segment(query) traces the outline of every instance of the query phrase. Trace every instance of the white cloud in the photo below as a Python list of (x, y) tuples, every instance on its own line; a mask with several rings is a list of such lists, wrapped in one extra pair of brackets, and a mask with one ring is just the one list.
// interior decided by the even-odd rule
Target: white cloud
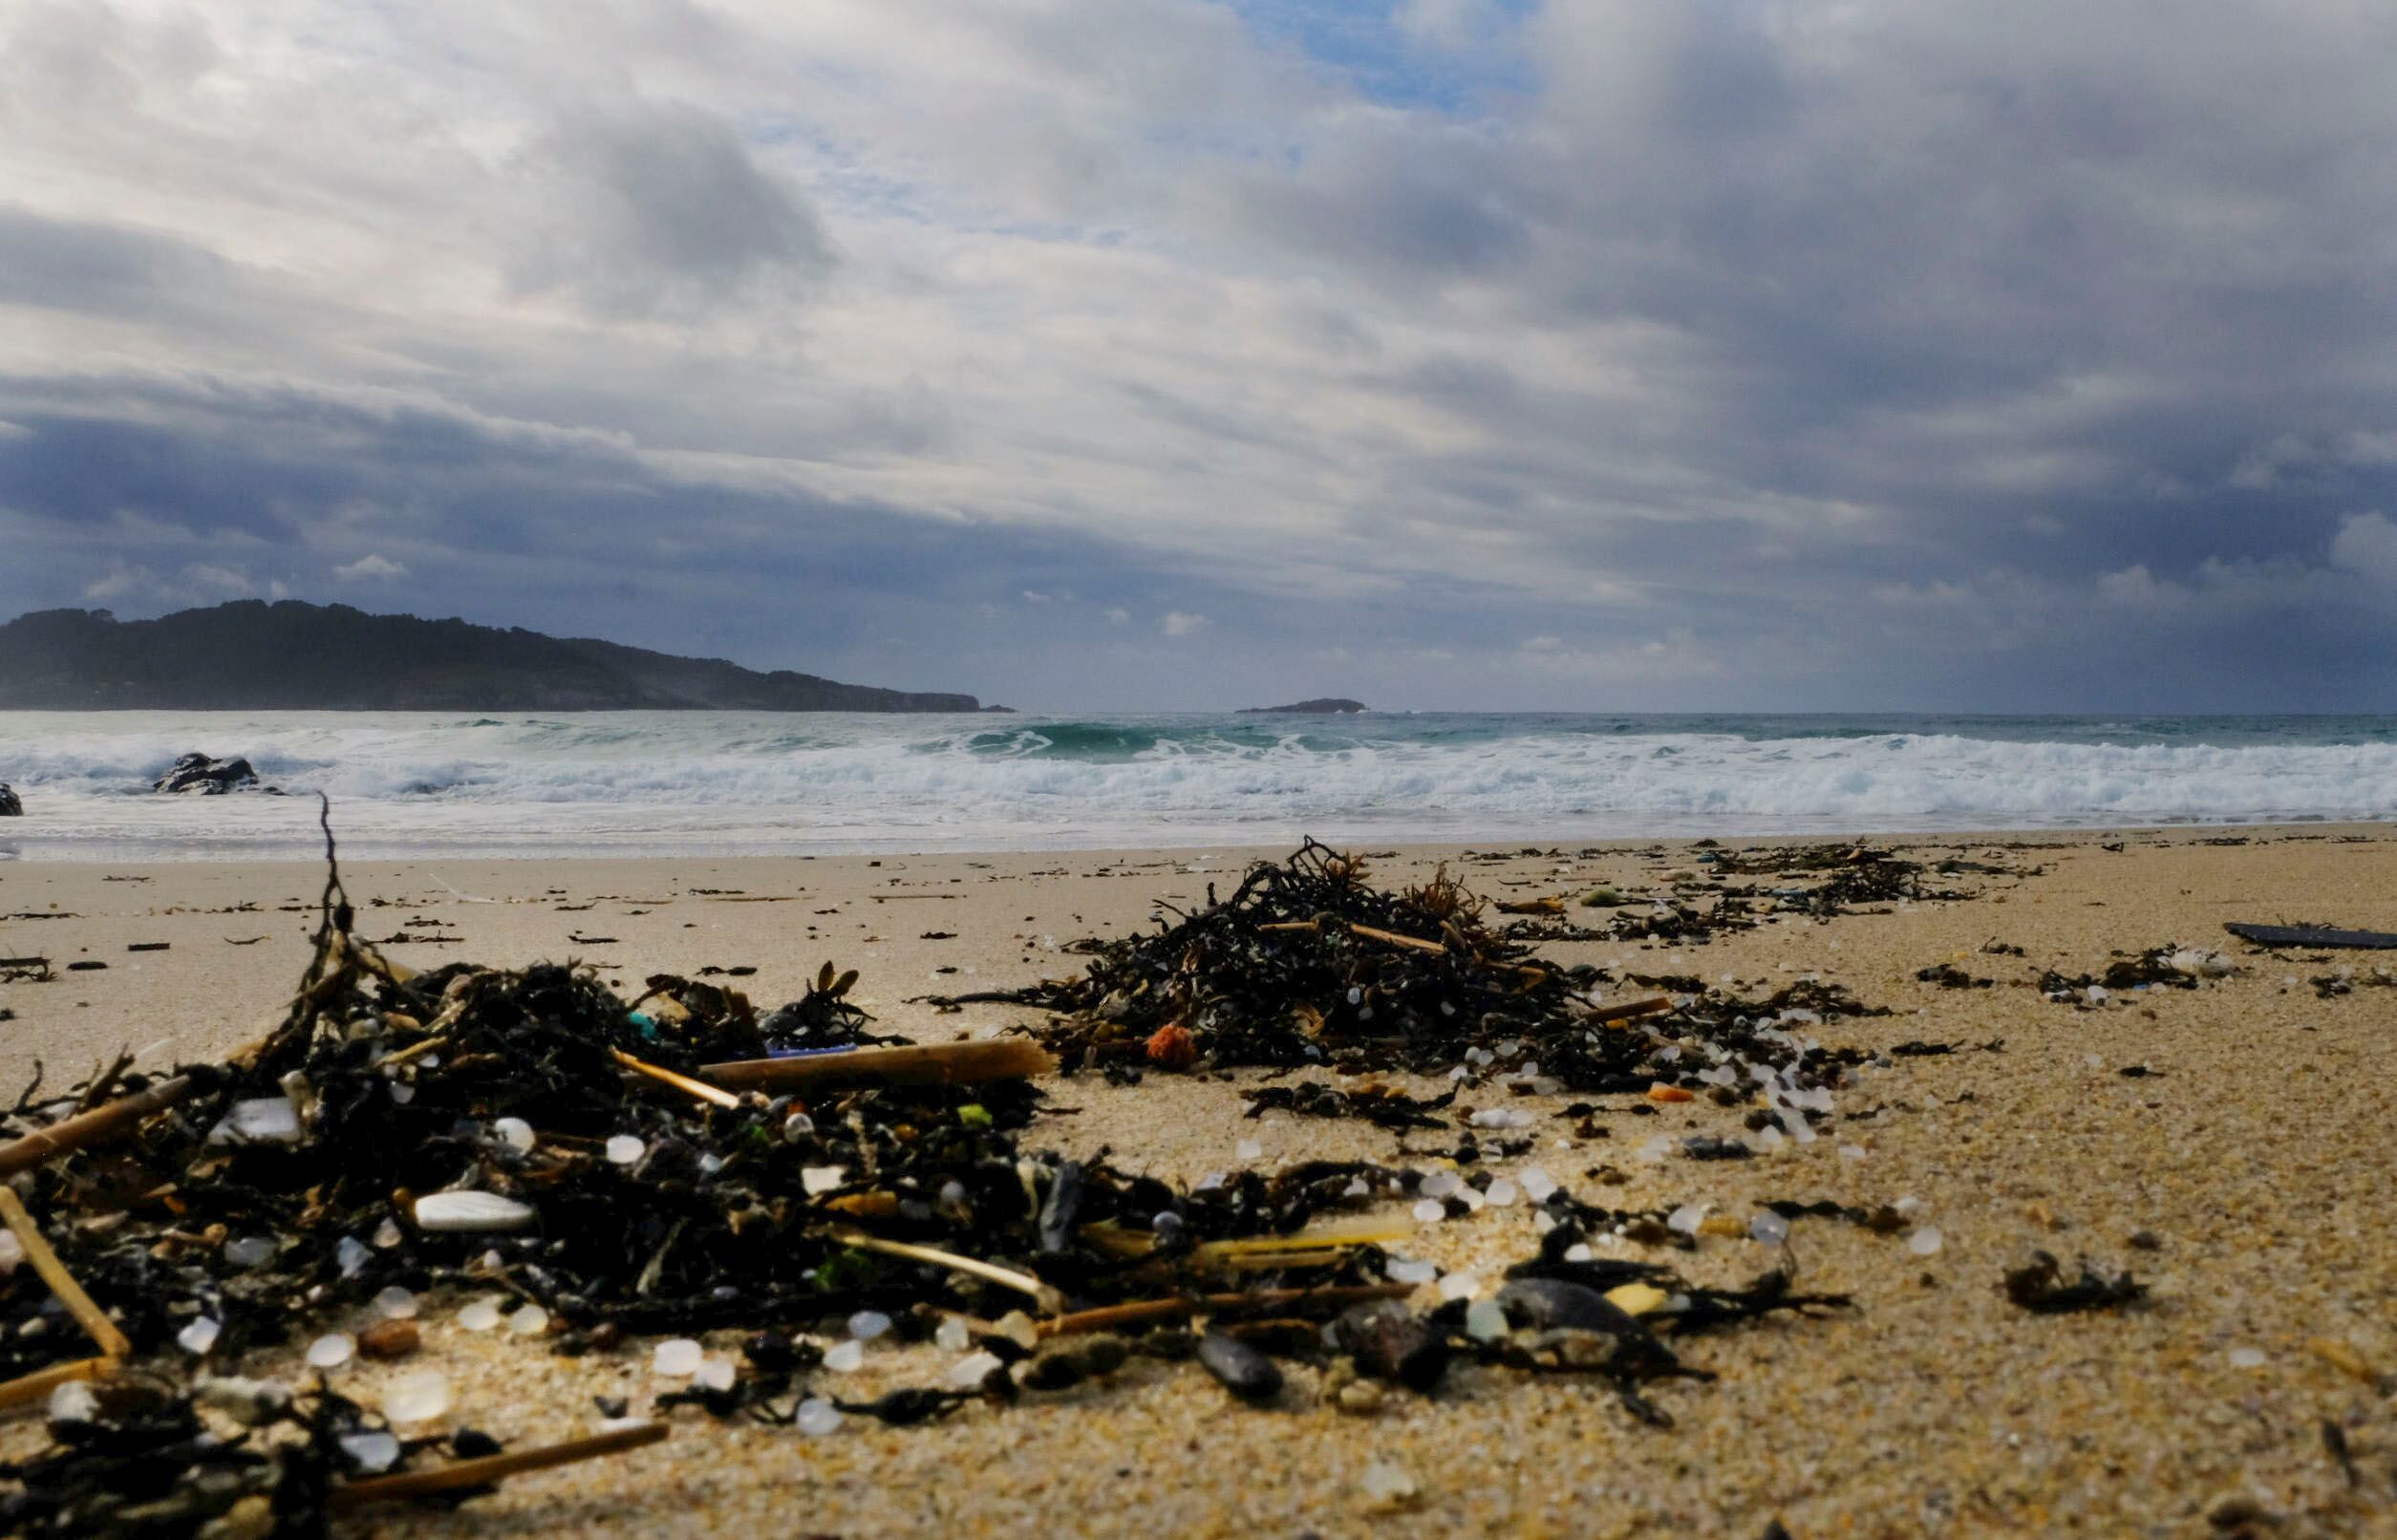
[(1170, 611), (1161, 617), (1160, 626), (1166, 636), (1180, 638), (1195, 635), (1209, 625), (1209, 618), (1203, 614)]
[(2397, 595), (2397, 524), (2379, 512), (2364, 512), (2345, 518), (2331, 545), (2332, 563)]
[(1108, 608), (1102, 611), (1103, 617), (1112, 625), (1125, 625), (1131, 620), (1130, 612), (1127, 609), (1118, 606)]
[(332, 568), (332, 576), (345, 583), (351, 583), (396, 580), (409, 575), (409, 567), (376, 553), (371, 553), (354, 561)]

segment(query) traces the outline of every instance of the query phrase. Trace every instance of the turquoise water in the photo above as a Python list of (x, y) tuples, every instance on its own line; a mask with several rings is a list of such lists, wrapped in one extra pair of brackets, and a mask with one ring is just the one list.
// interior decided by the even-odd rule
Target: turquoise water
[(514, 715), (268, 713), (0, 713), (0, 775), (25, 794), (29, 817), (0, 827), (0, 853), (30, 858), (222, 857), (308, 853), (313, 804), (268, 797), (168, 800), (147, 792), (147, 781), (182, 751), (244, 756), (284, 789), (332, 795), (349, 848), (359, 855), (783, 852), (1281, 843), (1302, 834), (1380, 841), (1563, 840), (1709, 833), (1845, 832), (2388, 818), (2397, 815), (2397, 717), (1785, 716), (1445, 714), (1303, 717), (1195, 715), (915, 717), (680, 713)]

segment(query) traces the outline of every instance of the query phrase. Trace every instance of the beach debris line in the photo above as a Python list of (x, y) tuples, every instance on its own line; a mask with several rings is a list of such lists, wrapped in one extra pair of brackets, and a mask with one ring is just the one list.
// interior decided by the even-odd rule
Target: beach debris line
[[(1309, 840), (1286, 861), (1252, 866), (1230, 896), (1188, 912), (1161, 906), (1153, 931), (1088, 944), (1085, 973), (1018, 990), (935, 998), (939, 1004), (1002, 1001), (1041, 1007), (1056, 1017), (1039, 1032), (1065, 1069), (1133, 1062), (1169, 1071), (1208, 1064), (1327, 1068), (1376, 1079), (1404, 1070), (1539, 1092), (1699, 1096), (1744, 1101), (1762, 1093), (1778, 1137), (1811, 1141), (1811, 1119), (1830, 1116), (1830, 1093), (1863, 1053), (1824, 1048), (1804, 1034), (1830, 1016), (1874, 1014), (1838, 986), (1805, 978), (1763, 999), (1747, 999), (1695, 978), (1631, 976), (1640, 995), (1610, 994), (1604, 970), (1558, 965), (1484, 924), (1484, 902), (1442, 869), (1425, 883), (1395, 891), (1373, 886), (1365, 862)], [(1305, 1083), (1264, 1095), (1262, 1104), (1316, 1116), (1357, 1116), (1405, 1127), (1445, 1102), (1395, 1102), (1388, 1088), (1312, 1089)]]
[[(846, 975), (827, 968), (804, 999), (762, 1016), (737, 991), (660, 973), (631, 1000), (573, 967), (409, 969), (356, 935), (326, 814), (328, 868), (312, 956), (289, 1002), (227, 1060), (150, 1076), (120, 1061), (59, 1096), (29, 1089), (0, 1122), (0, 1161), (16, 1163), (0, 1205), (31, 1266), (0, 1273), (0, 1377), (53, 1399), (52, 1449), (0, 1470), (0, 1502), (33, 1532), (108, 1532), (153, 1512), (261, 1532), (311, 1532), (326, 1511), (539, 1466), (457, 1435), (440, 1477), (418, 1481), (409, 1462), (430, 1446), (335, 1395), (238, 1378), (248, 1354), (304, 1344), (310, 1370), (335, 1376), (361, 1352), (406, 1358), (423, 1303), (463, 1295), (455, 1325), (524, 1337), (563, 1355), (610, 1354), (654, 1336), (656, 1374), (685, 1381), (660, 1401), (825, 1431), (851, 1413), (901, 1424), (1105, 1373), (1115, 1352), (1202, 1363), (1243, 1399), (1264, 1399), (1283, 1360), (1403, 1365), (1401, 1383), (1425, 1377), (1426, 1342), (1521, 1369), (1594, 1374), (1649, 1421), (1664, 1421), (1639, 1387), (1660, 1378), (1693, 1378), (1661, 1338), (1842, 1301), (1794, 1294), (1785, 1270), (1742, 1290), (1704, 1289), (1658, 1267), (1576, 1260), (1571, 1246), (1596, 1210), (1547, 1179), (1522, 1187), (1550, 1226), (1540, 1276), (1648, 1290), (1597, 1315), (1604, 1344), (1553, 1336), (1594, 1328), (1526, 1304), (1497, 1331), (1468, 1289), (1441, 1286), (1437, 1309), (1412, 1304), (1430, 1279), (1385, 1250), (1415, 1230), (1391, 1206), (1433, 1201), (1440, 1175), (1360, 1161), (1313, 1161), (1213, 1174), (1191, 1188), (1024, 1144), (1043, 1095), (1021, 1075), (970, 1081), (855, 1073), (876, 1061)], [(1451, 969), (1500, 1000), (1533, 993), (1561, 1010), (1573, 989), (1475, 930), (1460, 898), (1450, 901), (1464, 952), (1388, 945), (1330, 923), (1283, 943)], [(883, 1336), (963, 1352), (945, 1383), (858, 1401), (820, 1393), (815, 1376), (850, 1373)], [(711, 1064), (846, 1062), (850, 1082), (809, 1081), (797, 1096), (718, 1083)], [(60, 1276), (73, 1280), (100, 1354), (44, 1321)], [(385, 1413), (413, 1424), (448, 1417), (448, 1392), (396, 1389)], [(1592, 1025), (1577, 1007), (1563, 1018), (1597, 1039), (1642, 1033), (1663, 1011)], [(1397, 1306), (1419, 1323), (1328, 1330), (1359, 1305)], [(722, 1327), (754, 1333), (740, 1364), (709, 1355), (696, 1338)], [(230, 1405), (258, 1436), (227, 1442), (219, 1427)], [(1808, 1052), (1766, 1028), (1794, 1067)]]

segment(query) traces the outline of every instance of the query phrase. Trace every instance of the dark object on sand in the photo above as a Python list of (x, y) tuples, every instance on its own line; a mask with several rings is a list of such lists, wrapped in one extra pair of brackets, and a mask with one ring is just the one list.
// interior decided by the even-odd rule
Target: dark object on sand
[(20, 798), (7, 782), (0, 782), (0, 817), (22, 817), (24, 812), (23, 805)]
[(1267, 1355), (1225, 1333), (1209, 1331), (1200, 1337), (1196, 1355), (1201, 1365), (1234, 1396), (1250, 1402), (1268, 1401), (1280, 1392), (1284, 1381), (1281, 1371)]
[(2233, 935), (2267, 948), (2307, 948), (2369, 950), (2397, 950), (2397, 933), (2344, 930), (2320, 926), (2273, 926), (2230, 922), (2223, 928)]
[(246, 759), (215, 759), (204, 754), (195, 752), (182, 756), (168, 771), (154, 782), (154, 791), (168, 793), (195, 793), (203, 795), (221, 795), (238, 788), (256, 785), (258, 777)]
[(2006, 1272), (2002, 1285), (2011, 1302), (2034, 1314), (2054, 1315), (2117, 1308), (2144, 1297), (2148, 1287), (2135, 1281), (2129, 1271), (2109, 1279), (2092, 1269), (2086, 1259), (2081, 1259), (2079, 1279), (2067, 1281), (2056, 1257), (2043, 1251), (2035, 1252), (2031, 1263)]

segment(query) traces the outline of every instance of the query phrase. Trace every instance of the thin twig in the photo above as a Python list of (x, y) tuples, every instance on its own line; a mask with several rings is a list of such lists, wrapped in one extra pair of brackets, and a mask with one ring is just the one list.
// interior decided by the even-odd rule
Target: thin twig
[(929, 1247), (886, 1239), (845, 1227), (833, 1229), (832, 1237), (840, 1243), (865, 1250), (948, 1268), (1019, 1292), (1035, 1299), (1044, 1311), (1056, 1312), (1063, 1300), (1058, 1290), (1035, 1276), (976, 1259)]
[(681, 1091), (705, 1102), (729, 1109), (737, 1109), (740, 1104), (740, 1098), (733, 1093), (658, 1065), (652, 1064), (619, 1049), (610, 1048), (610, 1052), (616, 1062), (629, 1070)]
[(1042, 1337), (1111, 1330), (1120, 1327), (1147, 1324), (1250, 1307), (1284, 1307), (1313, 1304), (1347, 1306), (1354, 1303), (1405, 1297), (1418, 1286), (1391, 1283), (1316, 1289), (1283, 1289), (1137, 1301), (1061, 1315), (1038, 1323), (1038, 1331)]
[(122, 1332), (91, 1298), (69, 1273), (12, 1188), (0, 1183), (0, 1220), (16, 1235), (32, 1264), (50, 1288), (107, 1356), (121, 1358), (131, 1355), (132, 1344)]
[(336, 1510), (482, 1487), (508, 1476), (610, 1455), (661, 1442), (670, 1435), (669, 1424), (653, 1422), (546, 1445), (462, 1461), (436, 1470), (399, 1473), (353, 1482), (333, 1488), (328, 1497)]

